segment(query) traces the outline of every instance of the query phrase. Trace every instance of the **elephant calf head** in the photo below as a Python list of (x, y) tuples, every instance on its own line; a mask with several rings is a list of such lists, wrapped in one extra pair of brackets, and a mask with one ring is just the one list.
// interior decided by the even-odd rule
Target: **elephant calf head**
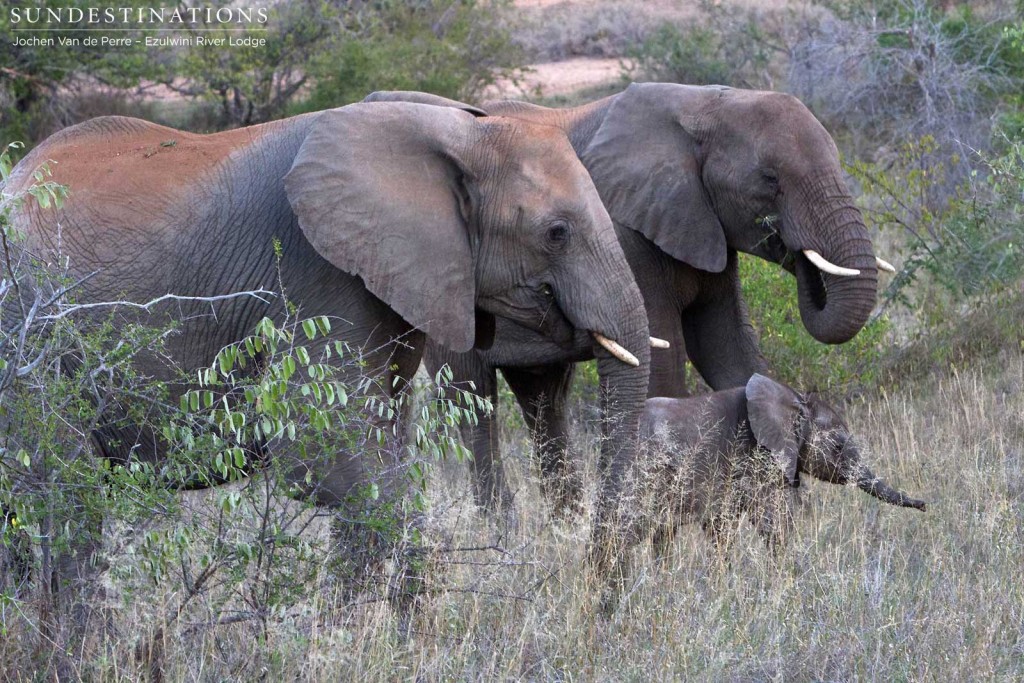
[(801, 394), (762, 375), (756, 374), (746, 384), (745, 392), (750, 429), (758, 445), (772, 453), (781, 465), (787, 485), (799, 486), (799, 473), (804, 472), (820, 480), (840, 485), (854, 482), (861, 490), (892, 505), (915, 508), (924, 511), (927, 504), (892, 488), (872, 473), (863, 463), (857, 442), (836, 410), (817, 393)]

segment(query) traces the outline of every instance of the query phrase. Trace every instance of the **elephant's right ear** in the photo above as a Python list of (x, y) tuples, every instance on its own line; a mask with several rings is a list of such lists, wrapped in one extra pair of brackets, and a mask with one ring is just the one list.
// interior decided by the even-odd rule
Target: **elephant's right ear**
[(460, 109), (468, 112), (478, 117), (488, 116), (487, 112), (477, 107), (465, 103), (429, 93), (414, 91), (376, 91), (364, 98), (363, 102), (408, 102)]
[(471, 171), (462, 159), (476, 131), (474, 116), (462, 111), (419, 104), (378, 102), (356, 104), (321, 113), (312, 126), (284, 180), (286, 193), (304, 234), (320, 255), (339, 269), (361, 276), (367, 288), (406, 320), (452, 350), (465, 351), (473, 347), (475, 332), (475, 280), (469, 229), (475, 185)]
[(756, 373), (748, 380), (745, 391), (749, 424), (752, 432), (759, 445), (770, 451), (783, 472), (787, 485), (795, 487), (799, 485), (799, 420), (801, 415), (799, 397), (793, 390), (762, 375)]
[(671, 256), (707, 272), (720, 272), (726, 267), (727, 249), (725, 234), (702, 183), (698, 141), (689, 126), (684, 125), (679, 114), (686, 104), (679, 100), (691, 91), (676, 84), (647, 83), (633, 84), (615, 98), (600, 127), (581, 156), (612, 218), (617, 222), (642, 234)]

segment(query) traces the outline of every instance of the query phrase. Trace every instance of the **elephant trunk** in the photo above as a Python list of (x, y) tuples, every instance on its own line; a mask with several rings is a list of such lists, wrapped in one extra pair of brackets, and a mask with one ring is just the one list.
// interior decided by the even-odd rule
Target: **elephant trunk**
[(629, 515), (634, 503), (638, 459), (640, 415), (647, 395), (649, 350), (645, 348), (640, 368), (631, 368), (609, 355), (599, 356), (597, 363), (601, 389), (602, 443), (599, 465), (601, 476), (600, 490), (596, 506), (588, 560), (599, 576), (610, 577), (614, 572), (619, 561), (637, 539), (626, 536), (636, 531)]
[[(829, 178), (801, 183), (788, 197), (783, 210), (784, 240), (788, 249), (796, 254), (795, 270), (798, 286), (798, 302), (804, 326), (815, 339), (824, 343), (837, 344), (849, 341), (866, 323), (875, 303), (877, 280), (877, 267), (872, 245), (861, 215), (840, 179)], [(838, 272), (848, 269), (857, 271), (857, 275), (827, 273), (811, 261), (815, 254), (805, 255), (804, 250), (811, 250), (828, 262), (839, 267)]]
[[(579, 265), (580, 270), (564, 274), (563, 287), (554, 287), (559, 305), (576, 328), (590, 332), (600, 383), (602, 441), (600, 459), (602, 481), (593, 540), (593, 550), (601, 552), (593, 557), (601, 570), (608, 568), (604, 562), (613, 539), (621, 535), (624, 521), (615, 512), (620, 509), (630, 472), (635, 465), (638, 446), (640, 416), (647, 396), (651, 343), (644, 303), (625, 258), (616, 241), (595, 249)], [(636, 358), (636, 365), (608, 348), (599, 337), (613, 340)], [(595, 273), (613, 272), (613, 277), (593, 277)]]
[(896, 506), (914, 508), (922, 511), (926, 511), (926, 502), (909, 497), (906, 493), (894, 489), (881, 479), (876, 477), (868, 468), (862, 468), (857, 479), (857, 487), (884, 502)]

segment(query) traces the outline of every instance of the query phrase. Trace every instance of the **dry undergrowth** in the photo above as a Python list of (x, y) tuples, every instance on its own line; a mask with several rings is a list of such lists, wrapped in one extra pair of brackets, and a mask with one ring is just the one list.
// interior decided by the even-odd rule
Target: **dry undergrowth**
[[(427, 523), (432, 543), (448, 549), (433, 556), (432, 589), (413, 613), (402, 615), (383, 602), (343, 606), (327, 578), (311, 590), (309, 600), (275, 614), (265, 631), (248, 622), (211, 626), (214, 598), (196, 603), (163, 635), (167, 680), (482, 680), (1012, 680), (1024, 675), (1024, 586), (1018, 578), (1024, 555), (1021, 521), (1024, 492), (1024, 357), (1008, 352), (984, 369), (957, 369), (856, 403), (847, 412), (851, 428), (873, 446), (870, 464), (893, 483), (930, 502), (927, 514), (888, 507), (855, 489), (809, 484), (790, 544), (773, 560), (753, 533), (744, 532), (725, 557), (719, 556), (696, 526), (684, 527), (667, 558), (659, 562), (641, 547), (624, 602), (610, 620), (593, 616), (600, 588), (581, 570), (589, 524), (550, 521), (534, 480), (522, 474), (527, 438), (518, 426), (505, 435), (517, 487), (518, 528), (506, 536), (474, 511), (464, 467), (453, 462), (437, 472), (431, 485), (433, 509)], [(152, 633), (181, 594), (163, 585), (137, 588), (130, 600), (115, 607), (106, 653), (85, 668), (91, 679), (136, 680), (143, 668), (131, 654), (140, 634)], [(593, 456), (597, 444), (584, 433), (577, 441)], [(7, 678), (31, 679), (31, 671), (7, 669)]]

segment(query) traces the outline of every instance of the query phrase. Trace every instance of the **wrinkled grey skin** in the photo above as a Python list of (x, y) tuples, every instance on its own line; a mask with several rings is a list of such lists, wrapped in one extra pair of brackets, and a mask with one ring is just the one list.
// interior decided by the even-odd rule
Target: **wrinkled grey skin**
[[(796, 274), (802, 318), (808, 332), (821, 342), (840, 343), (852, 338), (866, 322), (875, 300), (877, 274), (872, 246), (860, 214), (844, 182), (835, 143), (802, 103), (789, 95), (724, 88), (650, 83), (630, 85), (624, 92), (580, 107), (558, 110), (517, 102), (492, 102), (482, 107), (488, 112), (556, 125), (564, 130), (593, 179), (615, 223), (616, 232), (644, 298), (652, 335), (670, 341), (670, 350), (652, 350), (649, 396), (681, 396), (685, 390), (685, 363), (688, 357), (713, 390), (741, 386), (753, 373), (767, 370), (740, 291), (737, 252), (748, 253), (782, 265)], [(495, 394), (497, 368), (501, 369), (533, 428), (546, 486), (556, 489), (556, 506), (577, 499), (579, 484), (567, 470), (565, 394), (571, 379), (571, 363), (589, 357), (585, 338), (577, 337), (572, 345), (556, 346), (511, 323), (499, 320), (495, 344), (489, 350), (460, 354), (429, 343), (425, 361), (431, 369), (447, 363), (455, 369), (455, 379), (472, 380), (484, 395)], [(492, 416), (466, 434), (473, 452), (478, 503), (490, 509), (510, 506), (510, 494), (504, 480)], [(860, 270), (860, 276), (844, 278), (820, 273), (800, 251), (810, 247), (834, 264)]]
[(816, 394), (799, 394), (791, 388), (757, 373), (744, 386), (691, 398), (648, 398), (641, 422), (641, 437), (646, 449), (644, 479), (655, 544), (662, 549), (671, 539), (681, 521), (698, 521), (713, 540), (720, 541), (744, 511), (769, 546), (777, 547), (791, 523), (785, 493), (798, 490), (801, 472), (836, 485), (852, 484), (888, 504), (926, 511), (926, 504), (890, 487), (863, 464), (859, 444), (835, 409)]
[[(560, 335), (571, 329), (600, 332), (636, 354), (641, 367), (629, 367), (596, 348), (603, 380), (631, 418), (622, 421), (611, 442), (634, 445), (648, 375), (647, 325), (640, 295), (595, 188), (561, 130), (514, 119), (482, 117), (458, 109), (408, 103), (363, 103), (208, 136), (185, 133), (135, 119), (105, 116), (52, 135), (19, 164), (11, 189), (25, 188), (36, 165), (53, 159), (53, 180), (71, 187), (71, 196), (58, 214), (32, 204), (16, 218), (32, 252), (50, 259), (59, 245), (77, 275), (100, 271), (84, 283), (78, 299), (147, 301), (167, 293), (208, 297), (281, 285), (302, 316), (330, 315), (334, 324), (327, 344), (339, 338), (360, 349), (382, 395), (395, 395), (418, 368), (427, 334), (459, 352), (490, 343), (495, 315), (546, 334), (555, 319)], [(168, 340), (168, 354), (187, 372), (209, 364), (219, 349), (248, 335), (263, 316), (284, 320), (282, 300), (245, 297), (212, 304), (175, 303), (158, 309), (146, 322), (180, 321), (180, 333)], [(319, 504), (339, 505), (355, 485), (379, 481), (383, 500), (394, 483), (370, 452), (338, 453), (316, 468), (311, 494)], [(123, 461), (134, 444), (133, 457), (157, 460), (163, 451), (161, 441), (132, 427), (108, 427), (99, 435), (106, 456)], [(140, 371), (167, 380), (164, 365), (151, 358)], [(304, 483), (309, 463), (295, 460), (292, 479)], [(281, 262), (275, 260), (273, 241), (281, 242)]]

